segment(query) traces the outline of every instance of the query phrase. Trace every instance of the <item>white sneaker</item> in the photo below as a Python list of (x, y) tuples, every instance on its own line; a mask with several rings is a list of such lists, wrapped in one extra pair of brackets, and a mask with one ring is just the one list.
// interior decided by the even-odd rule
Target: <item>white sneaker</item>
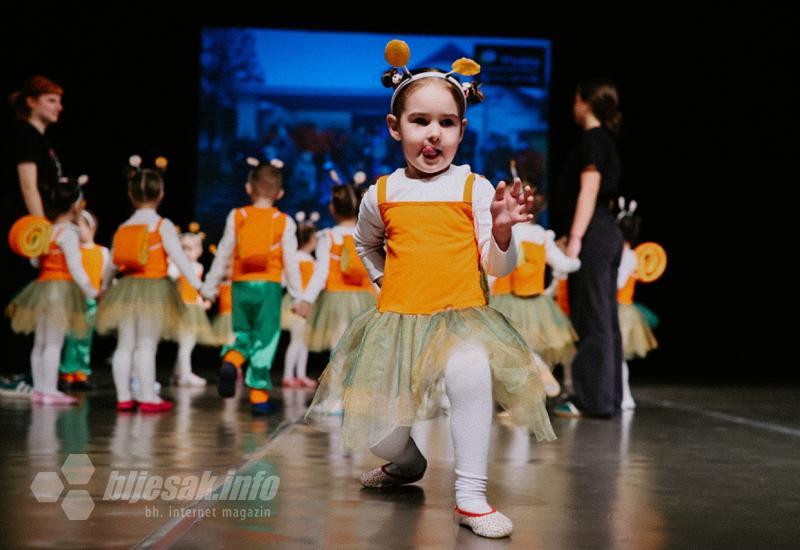
[(203, 378), (191, 372), (183, 375), (174, 375), (172, 381), (174, 385), (180, 387), (204, 387), (207, 385), (207, 381)]
[(631, 397), (623, 400), (621, 404), (621, 409), (624, 410), (633, 410), (637, 407), (636, 406), (635, 400)]

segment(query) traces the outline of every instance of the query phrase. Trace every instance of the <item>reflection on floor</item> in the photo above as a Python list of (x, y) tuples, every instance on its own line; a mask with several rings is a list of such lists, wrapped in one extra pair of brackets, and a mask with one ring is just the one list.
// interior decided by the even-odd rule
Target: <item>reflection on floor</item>
[(202, 390), (168, 389), (163, 393), (177, 402), (173, 414), (116, 413), (112, 388), (101, 383), (101, 389), (83, 397), (78, 407), (61, 408), (2, 398), (0, 404), (4, 434), (0, 444), (3, 460), (0, 478), (0, 547), (129, 547), (133, 545), (186, 548), (245, 548), (266, 546), (284, 548), (680, 548), (685, 547), (764, 548), (795, 547), (800, 537), (797, 513), (800, 508), (800, 389), (704, 388), (656, 386), (634, 388), (640, 407), (612, 420), (552, 420), (559, 440), (540, 445), (499, 417), (494, 425), (490, 467), (490, 501), (515, 521), (513, 538), (497, 541), (481, 539), (453, 523), (453, 464), (447, 417), (416, 424), (413, 434), (429, 461), (429, 471), (418, 485), (387, 491), (361, 489), (357, 475), (381, 462), (369, 453), (340, 450), (336, 428), (341, 418), (331, 416), (331, 432), (313, 431), (300, 420), (312, 393), (306, 390), (276, 391), (283, 412), (272, 417), (252, 418), (245, 401), (218, 399), (213, 386)]

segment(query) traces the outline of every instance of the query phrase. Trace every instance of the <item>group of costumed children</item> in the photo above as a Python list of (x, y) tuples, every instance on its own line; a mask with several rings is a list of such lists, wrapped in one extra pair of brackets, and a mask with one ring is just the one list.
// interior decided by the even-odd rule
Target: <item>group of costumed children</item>
[[(336, 225), (317, 232), (318, 214), (290, 216), (275, 207), (283, 195), (281, 161), (248, 159), (251, 169), (245, 187), (251, 203), (231, 210), (206, 278), (198, 261), (204, 246), (196, 228), (181, 235), (171, 221), (157, 214), (165, 190), (161, 169), (143, 169), (137, 157), (128, 169), (128, 194), (135, 212), (116, 231), (110, 252), (92, 242), (97, 219), (82, 208), (81, 181), (69, 179), (43, 192), (48, 220), (24, 218), (12, 230), (11, 243), (19, 253), (37, 259), (41, 275), (18, 294), (8, 308), (14, 331), (36, 334), (31, 360), (34, 386), (33, 401), (69, 404), (75, 399), (57, 390), (59, 373), (73, 384), (86, 382), (92, 330), (118, 337), (111, 364), (119, 411), (170, 411), (172, 403), (159, 397), (155, 376), (157, 344), (165, 339), (179, 343), (174, 379), (177, 385), (202, 386), (206, 382), (191, 371), (191, 352), (197, 342), (222, 344), (217, 391), (223, 397), (233, 397), (243, 372), (253, 414), (273, 413), (271, 371), (282, 328), (290, 333), (282, 385), (289, 388), (314, 388), (318, 384), (306, 374), (307, 353), (333, 350), (305, 419), (325, 430), (331, 414), (340, 414), (342, 444), (349, 448), (367, 448), (388, 462), (361, 475), (364, 487), (385, 488), (419, 481), (428, 464), (410, 434), (414, 421), (436, 417), (448, 408), (455, 455), (456, 515), (461, 523), (483, 537), (507, 537), (513, 529), (511, 520), (486, 502), (491, 419), (498, 404), (513, 423), (531, 431), (540, 440), (555, 439), (545, 407), (545, 395), (556, 396), (562, 389), (550, 371), (558, 364), (565, 366), (565, 388), (578, 337), (561, 305), (564, 277), (580, 268), (580, 260), (565, 256), (551, 233), (533, 222), (534, 191), (518, 178), (495, 186), (465, 165), (452, 164), (465, 129), (467, 106), (484, 100), (478, 80), (462, 83), (453, 75), (475, 76), (481, 67), (462, 57), (447, 72), (431, 69), (409, 71), (410, 50), (404, 42), (390, 41), (384, 54), (391, 67), (381, 79), (393, 92), (387, 128), (402, 148), (406, 165), (381, 178), (363, 192), (364, 175), (334, 186), (329, 207)], [(621, 204), (620, 220), (628, 239), (620, 270), (620, 316), (627, 357), (642, 356), (655, 346), (649, 312), (633, 304), (633, 289), (641, 264), (630, 247), (638, 227), (634, 205)], [(220, 308), (212, 328), (206, 312), (215, 300)], [(545, 288), (545, 265), (554, 271), (552, 286)]]

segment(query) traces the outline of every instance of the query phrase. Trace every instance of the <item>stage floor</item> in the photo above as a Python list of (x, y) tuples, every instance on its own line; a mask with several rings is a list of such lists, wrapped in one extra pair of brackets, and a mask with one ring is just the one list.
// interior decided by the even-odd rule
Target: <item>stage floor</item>
[[(331, 433), (314, 431), (301, 421), (311, 391), (275, 391), (283, 412), (268, 418), (252, 418), (245, 400), (219, 400), (213, 385), (204, 390), (166, 389), (161, 394), (176, 401), (176, 411), (161, 415), (117, 414), (110, 380), (98, 377), (100, 388), (83, 397), (79, 407), (57, 408), (2, 398), (0, 402), (2, 425), (0, 480), (0, 547), (112, 548), (132, 546), (190, 548), (571, 548), (797, 548), (800, 536), (800, 388), (699, 387), (655, 385), (633, 387), (639, 408), (612, 420), (552, 420), (558, 441), (539, 444), (498, 417), (493, 427), (490, 463), (489, 501), (515, 521), (513, 538), (494, 541), (482, 539), (453, 523), (453, 464), (447, 417), (416, 424), (413, 435), (430, 462), (428, 472), (419, 484), (388, 491), (361, 489), (357, 476), (382, 462), (367, 452), (344, 453), (338, 445), (338, 417), (331, 417)], [(227, 473), (241, 499), (224, 492)], [(223, 492), (217, 501), (200, 498), (222, 485)], [(174, 492), (164, 492), (171, 477)]]

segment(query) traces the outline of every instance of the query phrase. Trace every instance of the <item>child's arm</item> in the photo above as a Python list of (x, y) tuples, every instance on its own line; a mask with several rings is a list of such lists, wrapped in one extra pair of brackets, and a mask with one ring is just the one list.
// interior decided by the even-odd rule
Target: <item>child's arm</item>
[(565, 276), (562, 274), (554, 270), (552, 274), (551, 284), (544, 290), (544, 294), (551, 297), (555, 296), (558, 285), (559, 279)]
[(297, 238), (296, 234), (297, 228), (295, 223), (291, 216), (285, 215), (286, 222), (281, 241), (282, 247), (283, 260), (287, 291), (294, 302), (299, 301), (301, 297), (301, 277), (299, 267), (297, 260)]
[(105, 291), (116, 273), (116, 267), (111, 260), (111, 252), (106, 246), (100, 246), (102, 257), (102, 262), (101, 293)]
[[(477, 177), (473, 189), (473, 206), (474, 228), (479, 248), (481, 265), (486, 274), (501, 277), (509, 274), (516, 266), (518, 258), (517, 247), (511, 228), (513, 224), (507, 214), (505, 220), (500, 220), (499, 231), (495, 234), (495, 225), (492, 210), (496, 195), (496, 191), (486, 179)], [(499, 243), (497, 239), (499, 234), (505, 242)], [(498, 186), (498, 191), (502, 190)]]
[(233, 255), (234, 248), (236, 244), (235, 227), (235, 211), (232, 209), (227, 218), (224, 233), (217, 247), (217, 252), (210, 269), (201, 288), (201, 294), (206, 298), (210, 300), (215, 299), (217, 294), (219, 285), (224, 276), (225, 268), (230, 261)]
[(315, 255), (316, 259), (312, 276), (305, 290), (301, 295), (302, 300), (311, 304), (316, 300), (319, 294), (325, 287), (329, 271), (330, 261), (330, 248), (331, 244), (329, 231), (321, 231), (317, 233), (317, 244), (315, 250)]
[(171, 261), (175, 263), (179, 271), (187, 280), (192, 287), (199, 290), (202, 286), (202, 282), (197, 275), (192, 262), (186, 256), (181, 245), (177, 232), (173, 223), (164, 217), (160, 227), (160, 233), (164, 248)]
[(110, 252), (108, 248), (104, 246), (100, 246), (101, 253), (102, 257), (102, 270), (103, 274), (107, 270), (110, 263), (111, 263), (110, 258)]
[(498, 277), (491, 275), (487, 275), (487, 281), (490, 295), (493, 290), (494, 285)]
[(65, 228), (56, 239), (56, 243), (64, 254), (70, 274), (75, 283), (79, 286), (86, 297), (94, 299), (98, 293), (91, 284), (90, 280), (83, 267), (82, 256), (80, 249), (79, 238), (77, 232)]
[(624, 287), (631, 275), (633, 275), (637, 269), (638, 265), (638, 261), (635, 253), (626, 247), (623, 251), (622, 257), (618, 271), (617, 288), (620, 289)]
[(567, 257), (555, 243), (555, 235), (553, 231), (548, 230), (545, 235), (546, 262), (552, 269), (566, 274), (575, 272), (581, 267), (581, 261), (577, 258)]
[(365, 267), (370, 275), (371, 280), (380, 286), (380, 280), (383, 275), (385, 267), (385, 226), (379, 210), (377, 198), (377, 185), (372, 185), (368, 190), (361, 203), (357, 224), (354, 234), (356, 249)]
[(168, 263), (168, 270), (167, 275), (173, 280), (177, 280), (180, 276), (180, 272), (176, 264), (170, 259)]
[(117, 273), (117, 266), (112, 262), (113, 254), (113, 246), (111, 250), (106, 249), (106, 259), (104, 266), (101, 288), (104, 291), (108, 289), (111, 285), (112, 281)]

